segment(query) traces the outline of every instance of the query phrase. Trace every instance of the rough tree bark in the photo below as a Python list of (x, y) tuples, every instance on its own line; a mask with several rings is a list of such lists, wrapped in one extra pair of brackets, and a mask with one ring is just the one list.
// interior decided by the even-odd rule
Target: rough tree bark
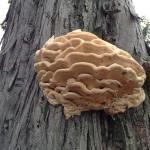
[[(3, 40), (2, 50), (0, 56), (0, 149), (3, 150), (146, 150), (150, 149), (150, 91), (149, 62), (148, 53), (146, 49), (139, 25), (138, 17), (134, 11), (131, 0), (11, 0), (11, 2), (9, 10), (5, 20), (6, 28)], [(77, 116), (68, 120), (65, 120), (61, 106), (55, 107), (49, 104), (41, 92), (35, 79), (35, 73), (33, 69), (33, 58), (36, 50), (41, 47), (44, 42), (52, 35), (58, 36), (78, 28), (95, 33), (100, 37), (120, 47), (129, 51), (146, 69), (148, 78), (144, 86), (146, 94), (146, 99), (143, 104), (137, 108), (128, 110), (126, 113), (117, 115), (115, 120), (108, 116), (102, 111), (83, 112), (81, 116)]]

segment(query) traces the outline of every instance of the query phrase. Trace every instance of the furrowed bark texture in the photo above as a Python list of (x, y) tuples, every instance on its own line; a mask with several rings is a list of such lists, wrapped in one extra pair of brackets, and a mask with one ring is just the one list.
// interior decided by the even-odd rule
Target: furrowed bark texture
[[(0, 56), (0, 149), (3, 150), (146, 150), (150, 149), (150, 83), (150, 67), (148, 53), (145, 47), (144, 41), (139, 27), (138, 18), (134, 11), (131, 0), (11, 0), (10, 7), (5, 22), (7, 24), (3, 42), (2, 50)], [(126, 113), (117, 115), (115, 120), (108, 116), (102, 111), (97, 111), (83, 112), (81, 116), (77, 116), (68, 120), (65, 120), (61, 106), (54, 107), (48, 103), (39, 88), (36, 79), (36, 75), (33, 69), (33, 58), (36, 50), (40, 48), (48, 38), (53, 35), (58, 36), (78, 28), (95, 33), (100, 37), (130, 52), (146, 69), (148, 78), (145, 85), (146, 99), (143, 104), (137, 108), (128, 110)]]

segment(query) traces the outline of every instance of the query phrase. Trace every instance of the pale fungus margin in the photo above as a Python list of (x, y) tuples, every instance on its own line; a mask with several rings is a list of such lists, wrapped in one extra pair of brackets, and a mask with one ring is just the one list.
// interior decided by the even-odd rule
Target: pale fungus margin
[(145, 94), (142, 87), (146, 78), (145, 72), (142, 66), (127, 52), (101, 39), (92, 33), (86, 32), (80, 30), (76, 30), (66, 34), (66, 35), (54, 38), (54, 36), (47, 41), (41, 49), (36, 51), (34, 68), (37, 73), (37, 78), (40, 87), (50, 103), (53, 105), (57, 105), (59, 104), (63, 105), (66, 118), (76, 115), (80, 115), (82, 111), (97, 110), (104, 110), (108, 114), (112, 116), (117, 113), (124, 112), (127, 108), (136, 107), (143, 102), (145, 98)]

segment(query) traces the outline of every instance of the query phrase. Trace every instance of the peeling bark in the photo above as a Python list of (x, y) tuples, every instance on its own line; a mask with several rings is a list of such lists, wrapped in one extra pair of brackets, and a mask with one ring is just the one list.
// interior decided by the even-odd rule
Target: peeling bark
[[(113, 150), (146, 150), (150, 149), (150, 85), (150, 60), (145, 45), (139, 25), (138, 17), (134, 11), (131, 0), (11, 0), (10, 7), (6, 19), (6, 30), (4, 36), (1, 54), (0, 55), (0, 141), (0, 149), (3, 150)], [(68, 120), (65, 120), (61, 106), (55, 107), (49, 104), (41, 92), (35, 79), (35, 73), (33, 69), (33, 58), (36, 50), (40, 48), (48, 38), (53, 35), (57, 36), (78, 28), (95, 33), (100, 37), (108, 41), (129, 52), (145, 67), (148, 77), (144, 87), (146, 94), (146, 99), (143, 104), (136, 108), (128, 110), (123, 114), (117, 115), (115, 120), (108, 116), (102, 111), (83, 112), (81, 116), (77, 116)]]

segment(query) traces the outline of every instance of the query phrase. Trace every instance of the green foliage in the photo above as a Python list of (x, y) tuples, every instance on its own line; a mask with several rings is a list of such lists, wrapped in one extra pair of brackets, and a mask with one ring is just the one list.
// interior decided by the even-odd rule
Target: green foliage
[(144, 38), (146, 43), (150, 46), (150, 21), (144, 17), (142, 17), (141, 20), (141, 22), (140, 22), (143, 34)]
[(0, 25), (0, 27), (3, 29), (1, 30), (5, 30), (7, 26), (7, 22), (4, 20)]

